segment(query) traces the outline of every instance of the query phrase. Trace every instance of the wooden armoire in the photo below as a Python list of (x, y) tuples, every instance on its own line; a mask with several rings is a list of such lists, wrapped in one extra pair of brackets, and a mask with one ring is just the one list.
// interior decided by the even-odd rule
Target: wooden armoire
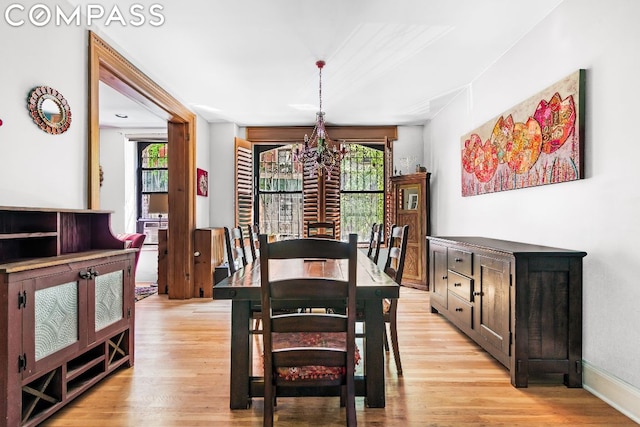
[(409, 225), (408, 239), (402, 284), (408, 286), (423, 290), (429, 290), (428, 275), (428, 253), (426, 236), (430, 235), (430, 214), (429, 185), (430, 172), (418, 172), (411, 174), (391, 177), (391, 193), (392, 201), (390, 223), (400, 225)]

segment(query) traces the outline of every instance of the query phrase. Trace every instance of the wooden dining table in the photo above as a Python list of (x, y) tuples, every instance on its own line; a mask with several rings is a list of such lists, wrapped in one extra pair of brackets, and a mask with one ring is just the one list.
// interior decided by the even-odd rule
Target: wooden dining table
[[(228, 299), (232, 301), (231, 318), (231, 342), (230, 409), (249, 409), (252, 397), (264, 397), (264, 380), (262, 376), (254, 376), (252, 370), (253, 359), (252, 309), (260, 305), (260, 262), (256, 261), (239, 270), (213, 287), (213, 299)], [(358, 250), (357, 287), (356, 295), (359, 309), (364, 311), (363, 335), (364, 351), (364, 367), (361, 375), (356, 372), (356, 396), (365, 396), (365, 404), (369, 407), (381, 408), (385, 406), (384, 325), (382, 302), (384, 298), (399, 298), (399, 286), (362, 252)], [(270, 269), (273, 278), (316, 277), (328, 277), (345, 279), (347, 275), (347, 267), (346, 260), (316, 260), (288, 259), (286, 260), (271, 260)]]

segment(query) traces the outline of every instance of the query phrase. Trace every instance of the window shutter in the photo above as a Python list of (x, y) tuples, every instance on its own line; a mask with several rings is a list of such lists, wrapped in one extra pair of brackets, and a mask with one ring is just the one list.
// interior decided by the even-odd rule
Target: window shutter
[(248, 141), (235, 137), (235, 161), (236, 167), (235, 171), (236, 187), (236, 216), (235, 220), (237, 226), (246, 229), (246, 225), (253, 225), (253, 169), (252, 144)]
[(308, 237), (307, 223), (318, 221), (334, 221), (336, 225), (335, 231), (336, 236), (340, 236), (340, 167), (339, 165), (333, 169), (331, 179), (329, 179), (324, 171), (312, 175), (312, 170), (313, 162), (306, 162), (304, 166), (303, 183), (303, 208), (304, 212), (303, 221), (304, 235)]
[(318, 175), (312, 175), (312, 162), (305, 162), (303, 173), (303, 224), (304, 236), (308, 235), (307, 225), (310, 221), (312, 222), (320, 220), (319, 213), (319, 197), (320, 179)]
[(331, 179), (327, 174), (323, 174), (324, 186), (324, 221), (335, 221), (335, 235), (339, 240), (341, 235), (340, 218), (340, 191), (341, 187), (340, 183), (341, 179), (341, 169), (339, 164), (332, 170)]

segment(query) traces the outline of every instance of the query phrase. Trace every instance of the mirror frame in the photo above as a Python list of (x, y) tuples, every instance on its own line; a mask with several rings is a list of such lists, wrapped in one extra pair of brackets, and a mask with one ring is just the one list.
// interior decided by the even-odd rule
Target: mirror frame
[[(37, 86), (32, 89), (29, 94), (27, 106), (31, 116), (34, 121), (41, 129), (50, 134), (61, 134), (67, 131), (71, 122), (71, 111), (68, 102), (61, 93), (55, 89), (48, 86)], [(58, 122), (54, 122), (49, 119), (44, 112), (42, 107), (43, 103), (48, 100), (52, 100), (56, 105), (61, 115), (61, 120)]]

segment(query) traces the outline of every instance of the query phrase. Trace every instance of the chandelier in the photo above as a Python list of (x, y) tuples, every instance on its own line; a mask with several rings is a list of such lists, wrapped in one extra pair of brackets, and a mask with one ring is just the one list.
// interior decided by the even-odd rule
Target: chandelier
[(310, 168), (311, 176), (315, 176), (325, 170), (330, 181), (333, 169), (340, 164), (347, 151), (344, 145), (340, 144), (339, 149), (337, 143), (330, 139), (325, 127), (324, 114), (322, 110), (322, 69), (325, 65), (325, 61), (320, 60), (315, 63), (319, 70), (319, 110), (316, 114), (316, 122), (310, 138), (306, 133), (302, 147), (296, 147), (294, 154), (296, 160), (300, 161), (304, 164), (305, 169)]

